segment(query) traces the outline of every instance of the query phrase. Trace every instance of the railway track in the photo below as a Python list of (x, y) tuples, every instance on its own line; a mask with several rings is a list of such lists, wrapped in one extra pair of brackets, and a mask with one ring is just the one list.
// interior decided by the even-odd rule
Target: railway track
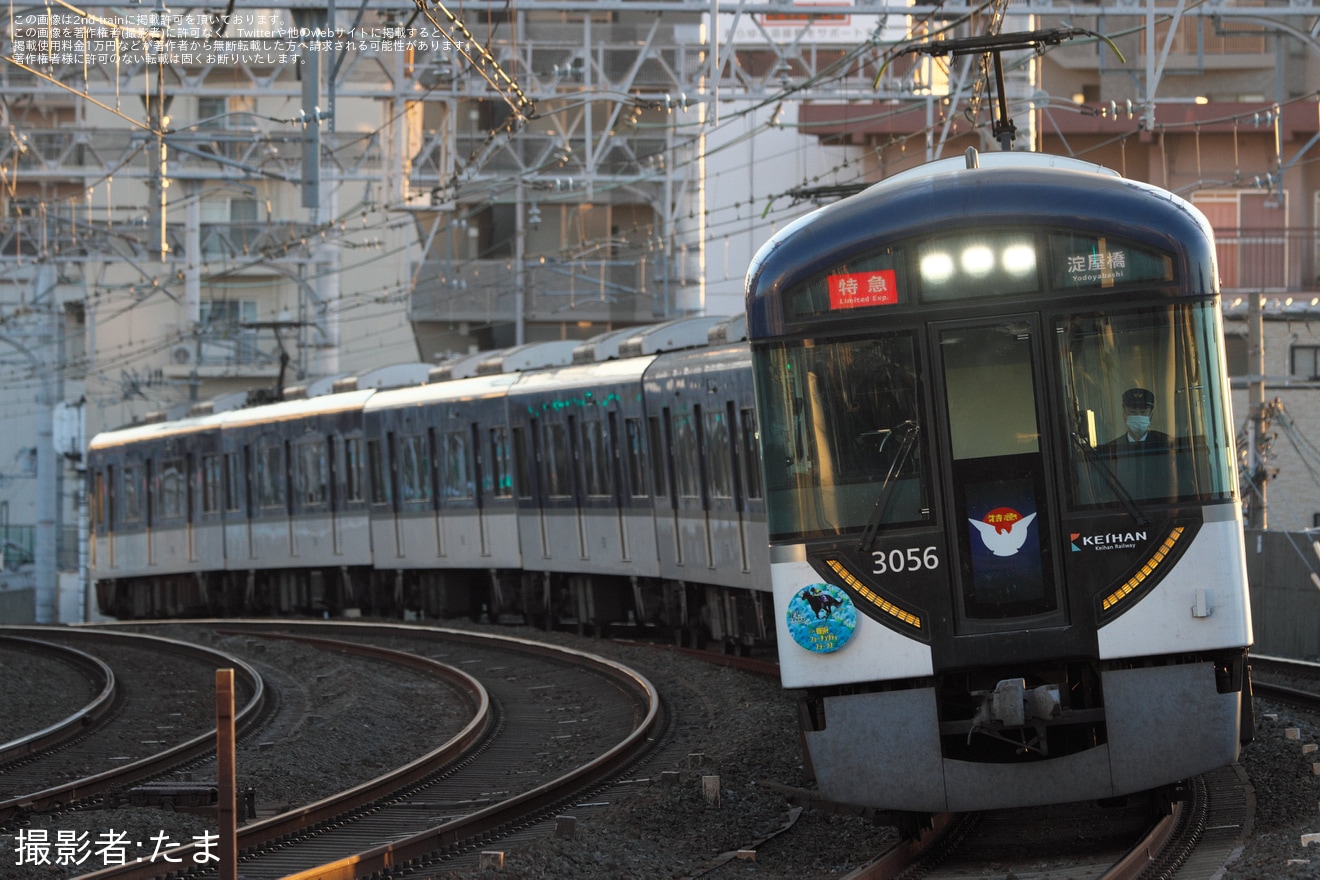
[[(845, 876), (850, 880), (873, 880), (918, 875), (933, 880), (980, 875), (1002, 877), (1010, 872), (1020, 878), (1037, 874), (1046, 866), (1051, 880), (1154, 878), (1176, 876), (1182, 880), (1216, 877), (1249, 836), (1253, 822), (1254, 794), (1244, 771), (1235, 766), (1188, 781), (1185, 801), (1174, 804), (1172, 812), (1137, 837), (1142, 821), (1119, 813), (1097, 813), (1077, 804), (1052, 809), (1050, 817), (1018, 810), (972, 816), (939, 816), (936, 831), (917, 841), (898, 844), (862, 868)], [(1320, 664), (1259, 655), (1252, 655), (1254, 697), (1320, 714)], [(1078, 852), (1076, 839), (1115, 834), (1107, 845), (1086, 856)], [(1069, 813), (1092, 817), (1081, 831), (1069, 831)], [(1025, 842), (1019, 830), (1030, 826), (1033, 839)]]
[[(302, 875), (308, 878), (362, 876), (387, 870), (392, 875), (424, 874), (463, 865), (475, 868), (480, 850), (517, 848), (517, 841), (549, 834), (562, 814), (589, 815), (598, 804), (623, 800), (631, 784), (657, 782), (661, 771), (630, 766), (627, 780), (593, 783), (528, 814), (515, 802), (505, 815), (487, 813), (503, 794), (512, 794), (506, 754), (503, 774), (461, 776), (458, 783), (478, 786), (478, 794), (449, 795), (446, 801), (413, 788), (393, 796), (386, 794), (358, 808), (329, 808), (334, 818), (296, 823), (265, 845), (239, 843), (248, 853), (240, 869), (245, 877)], [(1072, 878), (1171, 876), (1170, 866), (1180, 868), (1179, 878), (1211, 877), (1205, 866), (1221, 867), (1245, 826), (1240, 807), (1243, 779), (1232, 773), (1223, 780), (1207, 780), (1206, 807), (1181, 806), (1157, 833), (1173, 843), (1141, 837), (1143, 812), (1136, 808), (1095, 813), (1081, 808), (1070, 818), (1058, 808), (964, 816), (951, 835), (936, 839), (923, 861), (913, 863), (912, 846), (887, 861), (851, 875), (857, 877), (890, 877), (917, 870), (932, 878), (979, 876)], [(286, 621), (241, 627), (227, 621), (215, 625), (242, 635), (249, 643), (298, 631), (298, 642), (325, 650), (349, 650), (333, 641), (386, 642), (406, 652), (459, 667), (492, 685), (491, 708), (497, 712), (501, 701), (531, 694), (531, 676), (541, 670), (526, 671), (504, 659), (483, 657), (474, 642), (451, 643), (438, 640), (437, 631), (405, 626), (296, 625)], [(200, 867), (156, 864), (125, 871), (97, 872), (96, 876), (160, 876), (168, 872), (207, 876)], [(445, 820), (395, 841), (402, 820), (428, 813), (430, 821)], [(541, 701), (541, 709), (580, 716), (584, 700)], [(323, 832), (344, 818), (358, 829), (335, 844)], [(744, 856), (745, 851), (727, 853), (692, 876), (718, 875), (719, 865)], [(793, 846), (793, 819), (784, 824), (782, 843), (768, 845)], [(491, 824), (461, 837), (468, 817)], [(681, 767), (684, 755), (669, 755), (654, 766)], [(526, 780), (531, 789), (550, 775), (543, 770)], [(1128, 853), (1126, 873), (1107, 872)], [(349, 854), (333, 858), (332, 848), (343, 845)], [(763, 841), (747, 836), (747, 846), (754, 851)], [(1086, 852), (1071, 851), (1083, 836)], [(1233, 806), (1233, 788), (1239, 789), (1238, 806)], [(319, 634), (311, 639), (300, 634), (306, 629)]]
[(1253, 687), (1256, 696), (1312, 712), (1320, 713), (1320, 664), (1265, 655), (1252, 655)]
[(935, 817), (934, 829), (918, 840), (900, 842), (871, 863), (845, 875), (843, 880), (891, 880), (917, 876), (931, 880), (964, 880), (969, 877), (1048, 877), (1052, 880), (1131, 880), (1173, 877), (1190, 880), (1215, 876), (1250, 830), (1250, 788), (1240, 768), (1231, 767), (1188, 781), (1186, 799), (1174, 804), (1169, 814), (1155, 819), (1147, 800), (1134, 797), (1128, 804), (1103, 809), (1086, 803)]
[[(68, 809), (96, 801), (129, 784), (156, 777), (170, 769), (214, 751), (214, 711), (195, 710), (186, 718), (175, 711), (181, 703), (180, 690), (198, 694), (205, 682), (213, 681), (213, 670), (218, 667), (235, 668), (246, 701), (237, 718), (241, 729), (255, 722), (264, 706), (265, 692), (261, 677), (242, 660), (207, 647), (154, 636), (86, 630), (30, 628), (6, 628), (3, 634), (37, 640), (80, 645), (110, 659), (106, 665), (132, 669), (132, 675), (115, 675), (115, 690), (122, 698), (103, 715), (100, 728), (58, 749), (47, 749), (0, 769), (0, 828), (28, 814)], [(70, 781), (52, 785), (49, 781), (60, 777)], [(172, 663), (161, 662), (161, 657), (172, 657)], [(143, 662), (144, 655), (156, 662)]]
[[(645, 679), (623, 666), (596, 656), (512, 638), (410, 627), (325, 624), (238, 624), (226, 620), (224, 630), (296, 640), (333, 650), (360, 650), (406, 662), (442, 667), (438, 660), (455, 660), (449, 674), (468, 681), (475, 714), (464, 731), (431, 756), (343, 794), (242, 827), (239, 838), (240, 870), (246, 878), (360, 876), (383, 870), (434, 864), (482, 845), (492, 837), (545, 819), (638, 756), (661, 721), (658, 693)], [(198, 846), (172, 848), (163, 858), (95, 871), (87, 877), (146, 878), (175, 872), (196, 862)], [(383, 638), (408, 645), (412, 653), (388, 650), (368, 643)], [(485, 687), (456, 668), (461, 665), (485, 679)], [(206, 877), (205, 863), (189, 873)], [(357, 644), (327, 640), (352, 638)]]
[(112, 710), (118, 692), (113, 671), (104, 661), (72, 647), (28, 638), (0, 635), (0, 646), (47, 658), (71, 667), (90, 684), (91, 700), (55, 723), (0, 743), (0, 772), (10, 765), (33, 758), (92, 732)]

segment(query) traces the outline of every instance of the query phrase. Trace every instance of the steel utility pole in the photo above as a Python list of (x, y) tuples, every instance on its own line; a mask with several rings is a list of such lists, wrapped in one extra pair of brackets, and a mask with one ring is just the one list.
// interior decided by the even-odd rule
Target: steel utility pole
[(1263, 328), (1263, 292), (1254, 292), (1250, 298), (1248, 329), (1248, 373), (1250, 377), (1248, 400), (1249, 421), (1246, 469), (1250, 485), (1247, 489), (1251, 500), (1247, 508), (1247, 528), (1267, 529), (1266, 485), (1268, 476), (1263, 463), (1267, 442), (1266, 430), (1268, 426), (1265, 398), (1265, 374)]

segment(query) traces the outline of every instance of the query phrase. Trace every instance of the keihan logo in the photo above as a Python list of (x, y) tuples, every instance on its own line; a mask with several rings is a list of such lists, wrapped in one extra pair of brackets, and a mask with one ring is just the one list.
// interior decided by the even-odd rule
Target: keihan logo
[(977, 530), (985, 546), (994, 556), (1005, 557), (1016, 555), (1026, 541), (1031, 523), (1037, 517), (1035, 512), (1024, 516), (1012, 508), (1002, 507), (989, 511), (982, 520), (968, 519)]

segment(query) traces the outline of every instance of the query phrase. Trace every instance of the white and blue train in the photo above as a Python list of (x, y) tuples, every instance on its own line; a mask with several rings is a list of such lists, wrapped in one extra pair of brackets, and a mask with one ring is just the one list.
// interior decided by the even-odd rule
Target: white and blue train
[(474, 615), (659, 635), (685, 644), (777, 647), (783, 684), (800, 692), (802, 736), (822, 796), (836, 802), (897, 812), (911, 831), (930, 813), (1170, 792), (1178, 781), (1232, 762), (1251, 730), (1249, 610), (1213, 239), (1206, 220), (1182, 199), (1085, 163), (1024, 153), (939, 162), (892, 178), (788, 226), (763, 247), (749, 270), (746, 317), (714, 325), (707, 344), (595, 341), (566, 364), (506, 372), (495, 357), (477, 375), (389, 389), (357, 389), (104, 432), (90, 444), (94, 571), (101, 611), (118, 617), (253, 613)]
[[(603, 344), (553, 344), (489, 353), (460, 379), (445, 365), (430, 371), (431, 381), (378, 389), (340, 380), (336, 392), (217, 412), (198, 406), (190, 416), (101, 433), (88, 445), (93, 544), (91, 562), (101, 612), (121, 618), (206, 614), (271, 613), (518, 617), (542, 624), (573, 624), (602, 631), (612, 625), (692, 644), (720, 643), (730, 651), (772, 642), (764, 507), (745, 321), (704, 318), (638, 329)], [(548, 361), (557, 365), (511, 371), (510, 364)]]
[(803, 735), (822, 794), (831, 800), (922, 813), (1123, 797), (1232, 763), (1251, 728), (1248, 650), (1251, 628), (1213, 235), (1205, 218), (1182, 198), (1084, 163), (1027, 153), (971, 154), (901, 174), (788, 225), (760, 250), (748, 273), (747, 314), (765, 469), (765, 496), (783, 685), (803, 691)]

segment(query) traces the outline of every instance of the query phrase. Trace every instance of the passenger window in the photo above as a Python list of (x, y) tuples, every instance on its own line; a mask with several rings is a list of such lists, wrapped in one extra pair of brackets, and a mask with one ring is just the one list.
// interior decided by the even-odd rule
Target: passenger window
[(184, 515), (186, 498), (184, 469), (182, 459), (167, 459), (160, 464), (159, 494), (161, 514), (164, 517), (179, 517)]
[(389, 482), (381, 444), (379, 440), (374, 439), (367, 441), (367, 460), (370, 483), (370, 496), (372, 504), (386, 504), (390, 502)]
[(728, 419), (724, 411), (706, 411), (703, 416), (704, 430), (704, 453), (703, 458), (706, 464), (710, 494), (712, 498), (730, 499), (734, 494), (734, 483), (732, 462), (730, 456), (730, 435)]
[(567, 429), (563, 423), (545, 423), (545, 441), (543, 454), (545, 459), (544, 475), (547, 494), (552, 497), (572, 497), (572, 466)]
[(490, 429), (490, 440), (491, 454), (490, 477), (492, 484), (492, 493), (494, 497), (513, 497), (513, 476), (510, 466), (510, 445), (508, 428), (502, 425)]
[(430, 462), (426, 439), (423, 435), (411, 434), (402, 436), (399, 442), (399, 479), (400, 497), (403, 502), (422, 502), (430, 500), (431, 495), (430, 478)]
[(223, 468), (221, 455), (215, 454), (208, 454), (202, 456), (202, 505), (204, 513), (216, 513), (221, 509), (223, 486)]
[[(533, 478), (535, 457), (533, 450), (528, 448), (527, 435), (522, 427), (514, 427), (512, 431), (514, 454), (514, 465), (516, 469), (517, 477), (515, 481), (515, 489), (519, 498), (534, 498), (534, 490)], [(535, 437), (536, 424), (534, 420), (532, 430)]]
[(284, 464), (283, 445), (277, 442), (271, 442), (258, 448), (256, 466), (257, 497), (259, 506), (266, 508), (273, 508), (285, 506), (285, 495), (286, 470)]
[(227, 511), (242, 511), (245, 494), (243, 490), (243, 474), (239, 452), (229, 452), (224, 454), (225, 506)]
[(473, 488), (467, 452), (466, 434), (462, 430), (445, 433), (445, 451), (444, 478), (442, 482), (442, 489), (447, 499), (468, 499), (473, 497)]
[(626, 465), (628, 469), (631, 495), (635, 497), (644, 497), (649, 495), (645, 452), (643, 444), (643, 430), (641, 418), (627, 418), (625, 422), (625, 445)]
[(344, 465), (345, 495), (347, 501), (360, 501), (364, 499), (362, 481), (362, 460), (361, 439), (356, 437), (346, 437), (343, 442), (344, 456)]
[(123, 494), (123, 521), (128, 522), (137, 522), (141, 520), (141, 466), (134, 464), (125, 464), (122, 468)]
[(583, 420), (582, 427), (583, 466), (586, 482), (586, 490), (588, 495), (600, 497), (610, 495), (612, 491), (609, 469), (610, 462), (603, 423), (599, 419)]
[(309, 439), (301, 442), (294, 448), (297, 462), (295, 484), (300, 502), (305, 505), (317, 505), (324, 504), (328, 497), (328, 467), (325, 441), (318, 439)]
[(679, 497), (700, 498), (701, 494), (697, 430), (694, 415), (690, 413), (675, 413), (671, 418), (674, 465)]

